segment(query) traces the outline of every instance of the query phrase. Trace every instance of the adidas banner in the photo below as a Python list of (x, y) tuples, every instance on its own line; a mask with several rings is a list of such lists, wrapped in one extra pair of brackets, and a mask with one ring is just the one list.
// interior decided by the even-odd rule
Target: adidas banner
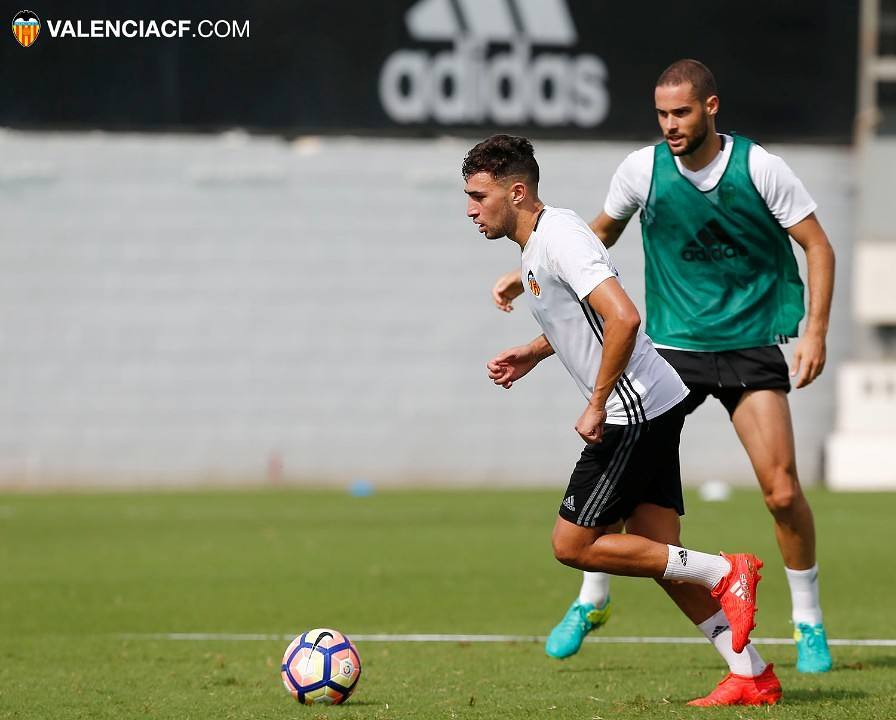
[[(128, 0), (113, 4), (86, 0), (75, 5), (52, 2), (33, 7), (47, 31), (1, 45), (0, 74), (14, 101), (0, 105), (0, 125), (18, 127), (97, 127), (107, 129), (219, 129), (237, 126), (284, 133), (337, 132), (426, 135), (449, 133), (478, 137), (498, 129), (544, 137), (647, 139), (657, 135), (652, 96), (655, 78), (673, 60), (690, 56), (704, 61), (716, 74), (722, 99), (720, 129), (741, 131), (763, 140), (849, 142), (855, 113), (858, 4), (855, 0), (753, 4), (724, 0), (683, 10), (655, 3), (624, 3), (587, 0), (385, 0), (375, 3), (302, 0), (292, 3), (195, 2), (185, 10), (169, 4), (159, 17), (148, 17), (146, 4)], [(55, 27), (86, 27), (101, 20), (105, 26), (129, 18), (201, 28), (202, 19), (235, 18), (245, 31), (237, 37), (97, 37), (49, 32)]]

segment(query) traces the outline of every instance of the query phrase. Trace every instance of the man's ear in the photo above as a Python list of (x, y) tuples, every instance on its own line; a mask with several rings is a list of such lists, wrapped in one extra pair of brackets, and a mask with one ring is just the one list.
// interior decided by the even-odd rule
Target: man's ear
[(511, 201), (515, 204), (519, 204), (527, 198), (528, 194), (528, 189), (524, 182), (518, 181), (511, 184)]
[(709, 115), (713, 116), (717, 114), (719, 110), (719, 99), (717, 95), (712, 95), (707, 98), (705, 103), (706, 109)]

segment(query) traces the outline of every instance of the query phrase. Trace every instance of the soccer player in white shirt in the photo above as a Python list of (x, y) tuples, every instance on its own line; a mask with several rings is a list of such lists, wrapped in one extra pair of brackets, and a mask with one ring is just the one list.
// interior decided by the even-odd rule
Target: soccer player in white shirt
[[(575, 212), (546, 206), (537, 195), (539, 170), (529, 140), (497, 134), (472, 148), (462, 162), (468, 215), (487, 238), (507, 237), (521, 247), (521, 279), (530, 309), (544, 332), (532, 342), (500, 352), (486, 366), (492, 382), (508, 389), (541, 361), (556, 353), (588, 401), (574, 428), (586, 443), (564, 495), (551, 539), (556, 559), (565, 564), (582, 570), (655, 579), (697, 626), (713, 618), (725, 618), (716, 646), (731, 666), (732, 656), (755, 671), (743, 677), (738, 704), (774, 704), (781, 696), (780, 683), (749, 642), (749, 632), (754, 626), (755, 592), (762, 563), (750, 554), (712, 555), (680, 547), (679, 531), (683, 508), (678, 452), (684, 400), (689, 391), (641, 330), (639, 313), (623, 289), (605, 247)], [(621, 521), (625, 526), (625, 535), (614, 530)]]

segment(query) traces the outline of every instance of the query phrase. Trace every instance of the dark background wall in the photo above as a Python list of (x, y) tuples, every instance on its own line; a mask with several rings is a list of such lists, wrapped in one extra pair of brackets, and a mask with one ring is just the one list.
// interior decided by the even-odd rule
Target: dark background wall
[[(856, 0), (786, 1), (746, 5), (738, 0), (678, 3), (547, 0), (539, 6), (544, 13), (560, 4), (576, 29), (573, 42), (539, 42), (538, 28), (524, 18), (517, 0), (499, 0), (490, 7), (507, 8), (517, 28), (515, 44), (486, 37), (475, 43), (481, 63), (465, 70), (468, 83), (493, 77), (495, 60), (517, 52), (509, 70), (530, 78), (537, 59), (551, 54), (561, 82), (571, 82), (565, 113), (549, 103), (559, 89), (548, 80), (529, 94), (520, 111), (509, 120), (487, 110), (495, 87), (512, 101), (511, 82), (497, 80), (491, 89), (460, 88), (453, 72), (465, 60), (457, 45), (491, 32), (479, 10), (490, 3), (443, 0), (360, 2), (314, 0), (257, 3), (199, 1), (186, 8), (180, 3), (84, 2), (75, 4), (45, 3), (31, 5), (43, 24), (35, 46), (20, 48), (10, 32), (0, 44), (0, 82), (4, 91), (0, 125), (22, 128), (184, 129), (211, 130), (236, 126), (288, 134), (357, 131), (379, 134), (481, 134), (494, 127), (539, 136), (635, 139), (655, 136), (651, 87), (666, 64), (680, 57), (697, 57), (715, 70), (723, 103), (721, 126), (767, 141), (849, 142), (854, 117), (858, 6)], [(99, 39), (50, 37), (47, 19), (250, 19), (251, 37), (220, 39)], [(410, 52), (429, 74), (438, 55), (449, 69), (439, 80), (412, 88), (406, 77), (397, 85), (401, 92), (442, 93), (443, 101), (459, 91), (472, 93), (472, 109), (441, 121), (429, 108), (411, 120), (397, 121), (384, 107), (379, 86), (384, 65), (395, 52)], [(447, 18), (440, 38), (413, 36), (406, 18), (425, 9), (430, 17)], [(574, 89), (576, 63), (584, 63), (585, 96)], [(547, 111), (537, 118), (531, 93), (541, 93)], [(8, 6), (7, 21), (21, 8)]]

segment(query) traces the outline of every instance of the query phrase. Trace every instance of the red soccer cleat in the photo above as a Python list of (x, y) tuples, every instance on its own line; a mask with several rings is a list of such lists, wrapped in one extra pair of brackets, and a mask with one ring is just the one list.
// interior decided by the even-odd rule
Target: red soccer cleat
[(712, 692), (707, 696), (690, 701), (687, 705), (700, 707), (742, 705), (774, 705), (782, 698), (782, 689), (780, 683), (773, 670), (773, 665), (769, 664), (761, 674), (755, 677), (744, 676), (731, 673), (727, 674)]
[(718, 599), (731, 626), (732, 634), (732, 649), (739, 654), (749, 642), (749, 634), (755, 626), (754, 618), (756, 610), (756, 589), (761, 576), (758, 571), (763, 565), (762, 561), (752, 554), (737, 554), (729, 555), (721, 553), (722, 557), (729, 561), (731, 568), (729, 572), (712, 590), (712, 596)]

